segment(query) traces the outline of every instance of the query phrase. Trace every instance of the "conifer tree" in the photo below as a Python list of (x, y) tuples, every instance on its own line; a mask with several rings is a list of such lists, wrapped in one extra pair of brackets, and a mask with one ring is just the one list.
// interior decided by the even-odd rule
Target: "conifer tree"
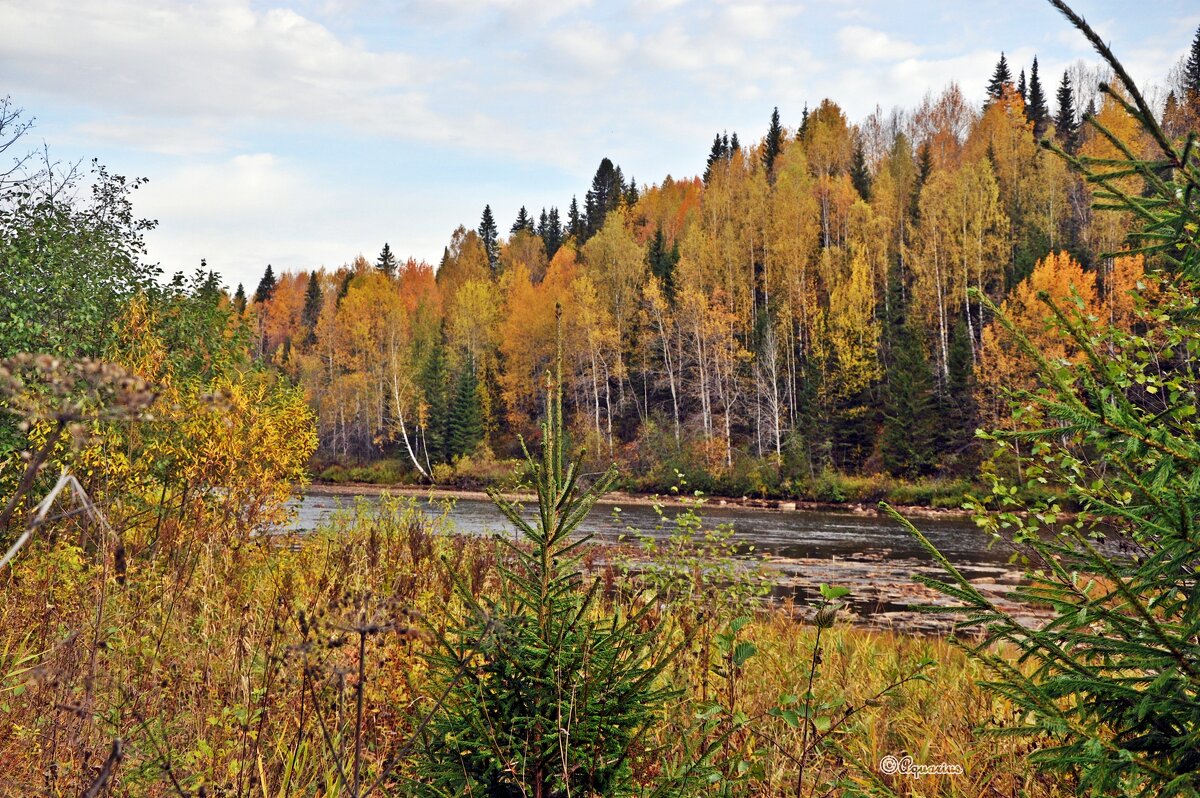
[(740, 151), (741, 147), (738, 135), (735, 130), (731, 135), (729, 139), (728, 153), (731, 157), (732, 154)]
[(394, 277), (396, 272), (397, 265), (397, 261), (390, 247), (389, 243), (385, 242), (375, 265), (376, 269), (390, 277)]
[(585, 236), (579, 243), (584, 243), (601, 229), (609, 212), (617, 208), (624, 196), (624, 181), (620, 169), (607, 157), (602, 159), (593, 178), (592, 185), (585, 197)]
[(773, 111), (770, 120), (769, 128), (764, 141), (762, 155), (762, 162), (768, 179), (772, 179), (775, 161), (782, 150), (783, 134), (778, 107), (776, 106)]
[(546, 228), (542, 236), (546, 249), (547, 258), (552, 259), (561, 246), (564, 238), (564, 233), (557, 208), (552, 206), (547, 216), (547, 221)]
[(1198, 27), (1187, 59), (1185, 63), (1182, 77), (1183, 89), (1188, 95), (1186, 99), (1200, 111), (1200, 27)]
[(1012, 84), (1012, 77), (1007, 62), (1005, 54), (1002, 52), (999, 60), (987, 87), (987, 94), (990, 101), (998, 100), (1002, 95), (1004, 86)]
[(427, 658), (435, 693), (444, 696), (443, 709), (432, 716), (415, 772), (417, 796), (586, 796), (681, 795), (685, 779), (697, 778), (705, 753), (695, 756), (680, 774), (668, 765), (653, 784), (634, 784), (632, 762), (634, 753), (655, 757), (650, 731), (675, 693), (657, 679), (679, 650), (669, 633), (646, 621), (660, 599), (655, 595), (627, 614), (606, 611), (597, 600), (599, 580), (585, 585), (581, 546), (592, 537), (578, 530), (595, 504), (614, 483), (617, 469), (611, 467), (586, 488), (581, 481), (582, 456), (569, 460), (563, 419), (561, 345), (554, 379), (548, 387), (540, 457), (524, 452), (538, 500), (533, 520), (493, 489), (489, 495), (522, 538), (518, 543), (501, 538), (508, 554), (500, 563), (498, 597), (483, 604), (460, 582), (456, 591), (467, 608), (461, 619), (432, 630), (436, 645)]
[(306, 288), (304, 303), (301, 314), (301, 324), (305, 334), (305, 343), (312, 344), (315, 340), (315, 330), (322, 309), (323, 297), (319, 273), (314, 270), (309, 275)]
[(434, 339), (424, 362), (420, 377), (420, 386), (426, 403), (423, 426), (427, 459), (427, 465), (448, 462), (451, 458), (449, 442), (450, 415), (449, 410), (449, 382), (446, 353), (443, 335), (440, 331)]
[(624, 201), (628, 207), (632, 207), (637, 204), (640, 197), (639, 190), (635, 179), (631, 177), (625, 190), (624, 197)]
[(343, 276), (336, 297), (336, 304), (340, 306), (341, 302), (348, 293), (350, 286), (356, 274), (352, 271), (347, 271)]
[(449, 419), (448, 440), (448, 455), (454, 457), (473, 454), (484, 437), (482, 408), (478, 392), (478, 382), (475, 363), (469, 357), (461, 368), (455, 388)]
[(1026, 105), (1026, 115), (1028, 120), (1033, 123), (1035, 139), (1039, 139), (1044, 135), (1049, 118), (1049, 113), (1044, 92), (1039, 77), (1037, 57), (1035, 57), (1032, 64), (1030, 76), (1028, 101)]
[(678, 242), (667, 248), (666, 239), (661, 224), (651, 239), (647, 249), (647, 262), (653, 275), (658, 278), (664, 292), (669, 299), (674, 296), (674, 269), (680, 258)]
[(500, 252), (497, 227), (489, 203), (483, 211), (478, 231), (480, 239), (483, 243), (488, 260), (490, 270), (493, 274), (497, 273), (499, 266)]
[(535, 233), (532, 219), (528, 213), (525, 206), (521, 205), (518, 214), (510, 230), (510, 234), (515, 234), (522, 230)]
[(703, 180), (706, 185), (710, 182), (714, 168), (726, 161), (728, 152), (728, 144), (727, 139), (723, 140), (721, 134), (715, 134), (710, 152), (707, 159), (706, 166), (703, 176)]
[(272, 297), (276, 286), (276, 278), (272, 267), (269, 263), (255, 291), (253, 299), (254, 303), (259, 304), (266, 302)]
[(871, 176), (870, 171), (866, 163), (864, 147), (860, 136), (856, 136), (850, 174), (853, 186), (863, 200), (869, 200), (871, 189)]
[(883, 402), (883, 426), (880, 440), (884, 467), (891, 475), (899, 477), (918, 477), (931, 473), (936, 441), (933, 427), (935, 405), (932, 374), (919, 334), (907, 320), (904, 312), (897, 315), (893, 331)]
[(235, 310), (239, 315), (243, 314), (247, 304), (247, 300), (244, 287), (240, 282), (237, 286), (232, 303)]
[(1078, 143), (1078, 123), (1076, 117), (1074, 94), (1068, 70), (1064, 72), (1056, 95), (1058, 110), (1055, 120), (1056, 134), (1064, 150), (1069, 153), (1074, 153)]
[(1029, 96), (1028, 95), (1028, 87), (1025, 70), (1023, 68), (1019, 75), (1016, 89), (1018, 94), (1021, 96), (1023, 102), (1028, 105)]
[(582, 216), (579, 209), (576, 197), (573, 195), (568, 212), (568, 234), (574, 238), (576, 246), (582, 246), (586, 233)]

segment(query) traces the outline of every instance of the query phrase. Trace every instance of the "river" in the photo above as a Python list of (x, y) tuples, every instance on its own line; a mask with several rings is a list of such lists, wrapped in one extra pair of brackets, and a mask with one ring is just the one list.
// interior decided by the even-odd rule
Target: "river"
[[(821, 584), (837, 584), (851, 588), (850, 601), (855, 622), (879, 628), (938, 633), (949, 631), (951, 620), (913, 611), (914, 604), (945, 604), (945, 597), (912, 582), (914, 574), (945, 578), (931, 558), (901, 526), (889, 518), (867, 511), (777, 510), (719, 505), (714, 502), (700, 509), (706, 528), (729, 523), (735, 531), (733, 540), (747, 553), (752, 546), (756, 555), (764, 556), (771, 573), (772, 594), (779, 599), (793, 598), (801, 605), (810, 604)], [(1021, 568), (1009, 562), (1012, 552), (1007, 546), (995, 545), (967, 516), (917, 517), (912, 522), (983, 592), (1000, 606), (1022, 613), (1028, 609), (1010, 601), (1009, 594), (1023, 579)], [(610, 501), (598, 504), (582, 528), (604, 543), (642, 535), (665, 537), (672, 530), (649, 505), (639, 502)], [(447, 514), (456, 531), (466, 534), (512, 533), (511, 527), (487, 498), (472, 496), (451, 500), (416, 497), (417, 506), (432, 516)], [(359, 495), (317, 487), (293, 501), (293, 531), (312, 530), (332, 514), (357, 502), (379, 503), (377, 493)], [(681, 509), (670, 505), (663, 510), (669, 520)]]
[[(869, 512), (798, 510), (775, 510), (706, 504), (701, 511), (706, 527), (731, 523), (737, 542), (765, 554), (788, 559), (814, 558), (923, 559), (928, 558), (917, 542), (894, 520)], [(989, 546), (989, 539), (968, 517), (954, 516), (943, 518), (920, 517), (913, 522), (951, 561), (965, 565), (1005, 563), (1010, 553), (1006, 549)], [(662, 536), (670, 531), (662, 531), (658, 515), (650, 505), (606, 502), (597, 505), (582, 529), (602, 541), (617, 541), (622, 535), (643, 534)], [(377, 504), (377, 495), (357, 496), (325, 492), (316, 487), (292, 503), (295, 514), (292, 529), (311, 530), (337, 509), (349, 507), (358, 499)], [(487, 498), (456, 498), (448, 515), (458, 531), (469, 534), (487, 534), (509, 530), (509, 524)], [(424, 512), (438, 516), (446, 512), (447, 500), (416, 499)], [(666, 506), (664, 513), (670, 518), (680, 509)]]

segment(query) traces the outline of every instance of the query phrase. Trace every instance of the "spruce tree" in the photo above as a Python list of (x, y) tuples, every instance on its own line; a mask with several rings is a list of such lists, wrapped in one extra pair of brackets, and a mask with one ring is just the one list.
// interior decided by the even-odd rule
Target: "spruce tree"
[(1187, 59), (1185, 63), (1182, 77), (1183, 89), (1186, 93), (1188, 102), (1200, 109), (1200, 27), (1198, 27)]
[(425, 448), (429, 465), (447, 462), (451, 459), (449, 443), (450, 415), (449, 381), (446, 352), (442, 334), (440, 330), (432, 342), (423, 364), (419, 382), (426, 404), (424, 427)]
[(272, 297), (276, 286), (276, 278), (274, 274), (272, 265), (268, 264), (255, 292), (253, 299), (254, 303), (259, 304), (266, 302)]
[(615, 466), (584, 487), (581, 456), (569, 459), (563, 422), (561, 346), (554, 381), (548, 387), (540, 457), (524, 452), (537, 498), (533, 519), (494, 490), (488, 493), (521, 538), (518, 543), (500, 537), (507, 556), (500, 560), (497, 598), (481, 601), (460, 581), (455, 590), (467, 610), (458, 617), (429, 627), (435, 643), (427, 659), (433, 695), (442, 695), (440, 710), (432, 714), (421, 755), (415, 759), (414, 791), (417, 796), (580, 796), (684, 795), (686, 779), (700, 781), (704, 751), (680, 769), (667, 762), (653, 783), (634, 782), (634, 756), (656, 761), (653, 730), (676, 694), (658, 679), (684, 645), (673, 642), (678, 636), (648, 620), (663, 597), (652, 594), (629, 613), (607, 611), (599, 600), (599, 578), (585, 579), (582, 546), (592, 537), (578, 530), (594, 506), (616, 479)]
[(732, 154), (740, 151), (741, 147), (738, 135), (736, 131), (730, 135), (728, 151), (731, 158)]
[(1033, 123), (1035, 139), (1039, 140), (1044, 135), (1049, 118), (1049, 113), (1044, 92), (1039, 77), (1037, 57), (1035, 57), (1031, 66), (1029, 89), (1029, 96), (1026, 108), (1027, 119)]
[(576, 197), (573, 195), (568, 212), (568, 234), (574, 238), (576, 247), (582, 246), (585, 238), (586, 232), (583, 219), (579, 209)]
[(625, 190), (624, 197), (624, 201), (627, 206), (632, 207), (637, 204), (640, 197), (639, 190), (635, 179), (631, 177)]
[(1062, 79), (1056, 95), (1058, 110), (1055, 120), (1056, 134), (1064, 150), (1069, 153), (1074, 153), (1077, 145), (1078, 131), (1074, 95), (1068, 71), (1064, 71)]
[(725, 162), (728, 154), (728, 147), (727, 140), (723, 140), (721, 134), (716, 134), (707, 160), (703, 180), (706, 186), (710, 183), (714, 168)]
[(542, 236), (546, 247), (547, 258), (552, 259), (561, 246), (564, 238), (564, 233), (557, 207), (551, 207), (548, 215), (546, 233)]
[(1023, 102), (1028, 105), (1029, 96), (1025, 70), (1023, 68), (1019, 75), (1016, 89), (1018, 94), (1021, 96)]
[(869, 200), (872, 180), (869, 168), (866, 163), (864, 147), (860, 136), (856, 136), (850, 175), (854, 187), (863, 200)]
[(987, 95), (991, 101), (998, 100), (1002, 96), (1005, 85), (1011, 85), (1012, 81), (1012, 77), (1007, 62), (1005, 54), (1002, 52), (999, 60), (987, 87)]
[(336, 297), (336, 304), (340, 306), (340, 304), (347, 294), (355, 276), (354, 271), (348, 271), (343, 275)]
[(907, 302), (899, 266), (895, 263), (888, 276), (888, 319), (888, 348), (883, 360), (887, 370), (883, 387), (883, 427), (880, 438), (883, 466), (889, 474), (911, 478), (928, 474), (933, 467), (936, 442), (934, 380), (919, 332), (908, 319)]
[(525, 206), (521, 206), (517, 216), (510, 230), (510, 234), (515, 234), (522, 230), (535, 233), (532, 219), (526, 210)]
[(624, 195), (623, 175), (608, 157), (602, 159), (593, 178), (591, 189), (585, 194), (585, 234), (580, 243), (584, 243), (601, 229), (609, 212), (618, 207)]
[(394, 277), (397, 269), (397, 261), (391, 249), (389, 244), (385, 242), (375, 265), (377, 270), (385, 274), (390, 277)]
[(243, 314), (247, 304), (247, 300), (244, 287), (242, 283), (238, 283), (232, 302), (234, 310), (240, 315)]
[(448, 455), (454, 457), (473, 454), (484, 436), (482, 409), (478, 393), (478, 382), (475, 363), (469, 356), (460, 371), (455, 388), (450, 414), (448, 434)]
[(497, 227), (489, 203), (483, 211), (478, 231), (478, 235), (483, 243), (488, 260), (490, 271), (494, 274), (498, 273), (500, 252)]
[(974, 459), (968, 456), (975, 443), (974, 433), (978, 419), (978, 411), (975, 398), (974, 365), (971, 340), (968, 328), (964, 320), (960, 319), (953, 328), (947, 358), (948, 377), (939, 398), (939, 416), (944, 422), (940, 427), (941, 434), (938, 439), (938, 449), (955, 465), (955, 470), (965, 474), (973, 474)]
[(679, 259), (678, 241), (669, 248), (666, 244), (666, 237), (660, 224), (651, 240), (647, 249), (647, 263), (653, 275), (658, 278), (665, 294), (670, 300), (674, 295), (674, 286), (673, 279), (674, 269)]
[(773, 179), (774, 164), (782, 150), (783, 134), (778, 107), (776, 106), (773, 111), (770, 120), (769, 128), (764, 141), (762, 153), (762, 162), (769, 180)]
[(306, 288), (304, 303), (301, 314), (301, 324), (305, 334), (305, 342), (311, 345), (315, 340), (315, 329), (321, 313), (323, 298), (321, 283), (319, 273), (314, 270), (309, 275)]

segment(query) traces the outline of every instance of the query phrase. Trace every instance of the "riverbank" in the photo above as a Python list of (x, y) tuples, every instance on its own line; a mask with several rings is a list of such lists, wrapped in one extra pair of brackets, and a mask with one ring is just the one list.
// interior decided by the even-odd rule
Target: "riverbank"
[[(759, 570), (772, 599), (804, 619), (822, 584), (840, 585), (851, 591), (844, 617), (856, 627), (916, 634), (955, 634), (954, 624), (963, 618), (953, 614), (932, 614), (916, 609), (921, 606), (945, 605), (945, 597), (915, 581), (914, 576), (941, 577), (945, 575), (909, 536), (882, 519), (876, 507), (811, 503), (780, 507), (775, 502), (710, 499), (700, 512), (708, 518), (706, 529), (719, 523), (736, 523), (739, 532), (732, 545), (715, 551), (713, 565), (730, 556), (736, 556), (744, 567)], [(1010, 562), (1011, 551), (987, 539), (970, 544), (973, 534), (986, 538), (963, 513), (907, 507), (909, 516), (928, 516), (917, 523), (984, 595), (1031, 626), (1043, 624), (1047, 613), (1014, 600), (1012, 592), (1026, 580), (1023, 570)], [(312, 503), (328, 512), (352, 497), (402, 496), (417, 502), (455, 502), (455, 509), (440, 520), (468, 538), (496, 529), (503, 519), (480, 508), (491, 508), (491, 500), (481, 491), (364, 485), (315, 485), (306, 498), (309, 528), (315, 528)], [(651, 496), (617, 492), (607, 496), (602, 507), (593, 512), (597, 551), (589, 557), (595, 564), (620, 563), (636, 568), (646, 554), (634, 537), (622, 538), (619, 534), (622, 524), (668, 546), (666, 535), (654, 529), (656, 515), (648, 508), (658, 502), (669, 510), (684, 507), (685, 498)], [(534, 496), (517, 494), (517, 499), (531, 503)], [(622, 508), (617, 524), (612, 508)]]
[[(705, 496), (700, 497), (612, 491), (601, 500), (600, 504), (608, 506), (646, 506), (683, 507), (701, 498), (705, 506), (736, 510), (740, 508), (783, 512), (796, 511), (829, 512), (856, 514), (883, 515), (877, 503), (857, 502), (840, 502), (742, 497)], [(481, 490), (412, 485), (408, 484), (386, 485), (363, 482), (334, 482), (315, 480), (305, 490), (310, 493), (331, 496), (377, 496), (385, 494), (441, 500), (452, 499), (489, 500), (487, 491)], [(919, 505), (893, 504), (896, 510), (908, 517), (931, 518), (970, 518), (970, 513), (964, 509)], [(533, 501), (533, 494), (519, 491), (502, 491), (506, 496), (522, 501)]]

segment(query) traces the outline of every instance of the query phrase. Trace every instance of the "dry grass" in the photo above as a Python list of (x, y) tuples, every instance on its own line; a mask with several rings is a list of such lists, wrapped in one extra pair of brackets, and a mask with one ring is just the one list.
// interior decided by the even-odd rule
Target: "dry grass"
[[(438, 701), (424, 689), (426, 631), (462, 612), (453, 588), (456, 579), (477, 596), (495, 588), (495, 550), (490, 541), (454, 535), (445, 521), (425, 518), (410, 501), (385, 499), (378, 511), (359, 506), (307, 539), (254, 539), (232, 548), (182, 536), (173, 551), (155, 549), (132, 533), (126, 538), (128, 570), (118, 579), (106, 554), (65, 528), (30, 545), (0, 581), (0, 795), (159, 795), (302, 796), (352, 794), (344, 785), (378, 783), (376, 794), (404, 794), (409, 742)], [(977, 686), (982, 674), (945, 640), (864, 631), (837, 624), (824, 631), (812, 705), (842, 704), (828, 711), (834, 726), (810, 752), (803, 788), (806, 795), (893, 791), (903, 795), (1053, 795), (1056, 786), (1029, 775), (1022, 744), (979, 733), (976, 726), (1007, 720), (1005, 707)], [(715, 595), (706, 603), (683, 598), (663, 606), (656, 620), (665, 633), (690, 634), (693, 642), (668, 674), (684, 694), (660, 727), (658, 743), (673, 752), (723, 727), (728, 736), (717, 749), (715, 766), (730, 779), (729, 794), (796, 795), (801, 730), (771, 711), (788, 694), (803, 696), (813, 658), (815, 627), (800, 624), (786, 611), (759, 612), (736, 636), (758, 647), (742, 667), (729, 669), (720, 638), (747, 604)], [(964, 775), (916, 778), (880, 775), (876, 764), (887, 755), (911, 755), (917, 763), (962, 765)], [(606, 567), (611, 602), (642, 601), (645, 594)], [(876, 700), (885, 687), (915, 673), (927, 660), (926, 681), (908, 681)], [(650, 774), (658, 765), (644, 757), (638, 766)]]

